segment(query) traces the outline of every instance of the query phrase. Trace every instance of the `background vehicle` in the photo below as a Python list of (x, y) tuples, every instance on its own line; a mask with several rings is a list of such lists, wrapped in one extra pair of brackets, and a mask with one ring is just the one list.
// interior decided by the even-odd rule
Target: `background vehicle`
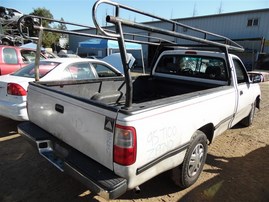
[(17, 22), (19, 18), (23, 15), (20, 11), (17, 10), (12, 8), (8, 8), (0, 6), (0, 44), (5, 45), (12, 45), (10, 46), (16, 45), (20, 45), (25, 42), (23, 39), (23, 38), (19, 33), (17, 27)]
[[(14, 46), (8, 46), (0, 45), (0, 75), (10, 74), (11, 73), (23, 67), (32, 62), (34, 62), (36, 55), (36, 50), (34, 49), (23, 48)], [(41, 52), (40, 55), (41, 59), (46, 59), (46, 58)]]
[(23, 16), (23, 13), (13, 8), (8, 8), (1, 6), (0, 7), (0, 15), (1, 23), (5, 25), (6, 24), (13, 23), (15, 24), (20, 17)]
[[(75, 58), (57, 58), (53, 59), (49, 59), (40, 61), (39, 67), (40, 81), (65, 80), (75, 80), (96, 79), (102, 77), (121, 77), (123, 76), (119, 71), (109, 64), (102, 61), (98, 60)], [(28, 117), (26, 109), (27, 91), (28, 83), (35, 80), (34, 62), (17, 71), (12, 74), (0, 76), (0, 115), (9, 118), (20, 121), (28, 120)]]
[[(18, 126), (19, 133), (23, 135), (31, 142), (37, 145), (38, 150), (42, 156), (59, 169), (74, 176), (89, 187), (93, 191), (108, 199), (116, 198), (131, 189), (138, 189), (138, 186), (159, 174), (169, 170), (173, 181), (182, 188), (186, 188), (195, 183), (203, 169), (207, 154), (208, 144), (213, 142), (216, 137), (239, 122), (247, 126), (251, 125), (254, 117), (255, 109), (259, 108), (260, 98), (260, 89), (258, 84), (251, 82), (242, 61), (236, 56), (229, 53), (229, 50), (243, 51), (242, 47), (225, 37), (184, 25), (152, 15), (110, 1), (102, 0), (96, 2), (93, 11), (93, 19), (98, 32), (108, 37), (114, 37), (118, 39), (125, 77), (119, 78), (107, 78), (79, 83), (75, 82), (31, 82), (28, 89), (28, 113), (30, 122), (23, 123)], [(124, 43), (125, 38), (122, 30), (124, 25), (137, 29), (152, 31), (151, 36), (164, 35), (160, 43), (148, 39), (149, 45), (157, 45), (157, 57), (150, 75), (131, 77), (129, 65), (130, 59), (127, 55)], [(120, 11), (115, 12), (115, 16), (106, 16), (107, 22), (115, 24), (117, 32), (104, 30), (98, 23), (96, 19), (97, 8), (102, 3), (110, 4), (117, 9), (122, 8), (167, 22), (172, 27), (171, 31), (145, 25), (119, 18)], [(182, 26), (205, 36), (200, 38), (179, 33), (174, 30), (181, 30)], [(192, 44), (179, 48), (180, 44), (174, 44), (177, 38), (198, 42), (199, 48)], [(208, 40), (213, 37), (228, 43), (224, 43)]]
[(267, 54), (262, 53), (260, 54), (259, 54), (256, 66), (254, 70), (250, 71), (248, 71), (248, 73), (251, 78), (256, 78), (254, 77), (258, 75), (262, 77), (262, 81), (264, 82), (269, 81), (269, 55)]
[(78, 58), (81, 56), (76, 55), (73, 51), (69, 50), (60, 50), (58, 54), (59, 57), (67, 58), (65, 57), (70, 58)]

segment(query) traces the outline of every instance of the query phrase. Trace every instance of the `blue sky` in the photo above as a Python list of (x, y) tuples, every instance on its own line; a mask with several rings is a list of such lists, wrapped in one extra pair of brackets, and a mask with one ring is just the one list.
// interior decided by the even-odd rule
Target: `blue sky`
[[(113, 0), (116, 2), (124, 4), (138, 9), (147, 12), (166, 18), (181, 18), (216, 14), (220, 11), (223, 13), (235, 12), (239, 11), (269, 8), (269, 0)], [(14, 8), (26, 14), (30, 13), (36, 8), (46, 8), (51, 12), (55, 19), (63, 18), (66, 21), (93, 26), (91, 15), (91, 9), (96, 0), (1, 0), (1, 6)], [(101, 20), (101, 24), (105, 24), (104, 19), (105, 13), (109, 14), (113, 12), (113, 8), (101, 6), (99, 14), (103, 16)], [(124, 14), (127, 19), (139, 21), (149, 21), (153, 19), (145, 19), (138, 15), (132, 15), (134, 14)]]

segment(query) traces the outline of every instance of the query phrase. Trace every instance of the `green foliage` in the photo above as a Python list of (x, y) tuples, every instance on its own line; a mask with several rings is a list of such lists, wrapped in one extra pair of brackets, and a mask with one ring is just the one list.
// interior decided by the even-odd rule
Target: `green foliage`
[[(59, 40), (59, 38), (64, 36), (66, 35), (50, 32), (44, 32), (42, 38), (43, 38), (42, 43), (43, 46), (46, 47), (51, 47), (53, 43), (54, 44), (57, 44)], [(43, 7), (44, 8), (37, 8), (29, 15), (33, 15), (48, 18), (53, 19), (53, 16), (50, 11)], [(55, 24), (50, 22), (51, 21), (43, 20), (42, 21), (42, 26), (45, 27), (54, 28), (63, 30), (67, 30), (67, 28), (65, 24), (59, 23), (56, 26)], [(64, 19), (62, 17), (61, 19), (64, 23)]]
[[(31, 13), (29, 14), (32, 15), (38, 16), (42, 17), (49, 18), (53, 19), (53, 16), (50, 12), (50, 10), (47, 10), (47, 9), (43, 7), (44, 8), (39, 8), (33, 9), (35, 10)], [(45, 27), (49, 26), (50, 22), (46, 21), (42, 21), (42, 25)]]

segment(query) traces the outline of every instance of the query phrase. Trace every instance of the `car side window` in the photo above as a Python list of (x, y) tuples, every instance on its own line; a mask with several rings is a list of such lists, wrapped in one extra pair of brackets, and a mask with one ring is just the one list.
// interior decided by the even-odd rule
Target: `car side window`
[(117, 73), (113, 71), (107, 66), (103, 64), (96, 63), (92, 63), (92, 64), (96, 71), (99, 77), (113, 77), (117, 76)]
[(243, 64), (238, 59), (234, 58), (233, 61), (236, 73), (237, 79), (238, 84), (243, 83), (248, 81), (248, 77), (245, 69)]
[(3, 51), (3, 59), (6, 64), (18, 64), (18, 59), (16, 51), (14, 48), (4, 48)]
[(68, 79), (75, 80), (91, 79), (95, 78), (95, 76), (91, 69), (90, 65), (87, 61), (87, 63), (83, 62), (85, 63), (75, 63), (71, 65), (68, 66), (64, 71), (66, 74), (65, 79), (68, 80)]

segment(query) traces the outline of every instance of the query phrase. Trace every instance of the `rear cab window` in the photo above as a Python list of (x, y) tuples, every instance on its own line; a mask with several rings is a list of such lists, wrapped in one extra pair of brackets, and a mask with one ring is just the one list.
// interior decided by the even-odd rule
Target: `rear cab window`
[(164, 55), (159, 61), (156, 68), (155, 72), (158, 73), (163, 73), (176, 75), (180, 76), (200, 78), (223, 81), (227, 81), (228, 77), (228, 76), (224, 59), (215, 57), (204, 56), (192, 55)]

